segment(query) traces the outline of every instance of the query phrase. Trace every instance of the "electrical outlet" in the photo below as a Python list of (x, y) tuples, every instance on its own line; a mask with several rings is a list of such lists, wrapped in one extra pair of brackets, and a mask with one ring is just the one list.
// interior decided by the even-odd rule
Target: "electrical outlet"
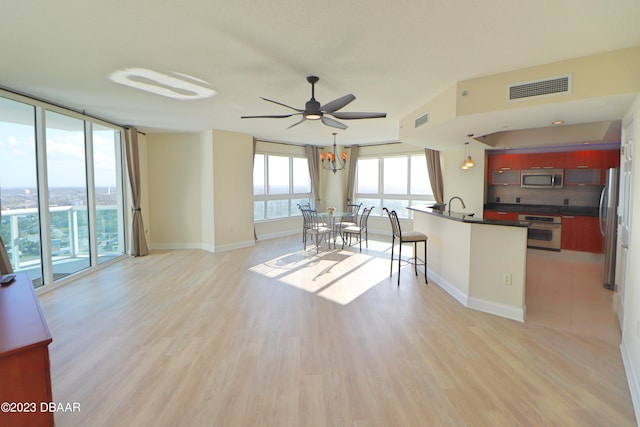
[(512, 285), (512, 275), (507, 273), (503, 273), (503, 285), (510, 286)]

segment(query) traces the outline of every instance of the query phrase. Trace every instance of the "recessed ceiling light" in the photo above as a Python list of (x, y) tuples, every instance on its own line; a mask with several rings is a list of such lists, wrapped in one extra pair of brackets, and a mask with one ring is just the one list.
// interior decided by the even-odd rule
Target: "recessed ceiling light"
[(109, 79), (117, 83), (155, 94), (171, 98), (182, 100), (191, 100), (207, 98), (215, 95), (216, 91), (204, 86), (210, 86), (206, 81), (181, 73), (173, 73), (176, 77), (151, 70), (143, 68), (128, 68), (114, 71), (109, 75)]
[(554, 121), (553, 120), (552, 125), (561, 125), (565, 123), (565, 121), (561, 120), (557, 120), (559, 121)]

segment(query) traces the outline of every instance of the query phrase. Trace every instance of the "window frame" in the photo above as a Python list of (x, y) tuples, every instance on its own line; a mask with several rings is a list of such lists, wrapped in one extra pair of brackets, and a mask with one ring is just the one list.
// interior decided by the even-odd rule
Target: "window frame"
[[(370, 204), (371, 200), (377, 200), (379, 208), (374, 211), (372, 215), (382, 215), (382, 207), (389, 201), (406, 201), (408, 206), (435, 202), (434, 196), (429, 182), (427, 188), (429, 193), (423, 194), (412, 193), (412, 163), (411, 159), (415, 157), (421, 157), (424, 162), (426, 170), (426, 159), (424, 154), (415, 153), (399, 153), (389, 154), (361, 155), (358, 159), (358, 163), (362, 160), (369, 160), (376, 159), (378, 164), (378, 180), (376, 193), (371, 193), (359, 192), (359, 179), (358, 166), (356, 166), (355, 189), (354, 200), (358, 203), (363, 203)], [(397, 159), (402, 158), (406, 159), (406, 193), (384, 193), (385, 175), (384, 159)], [(408, 219), (413, 219), (413, 212), (405, 208), (397, 211), (399, 218)]]
[[(304, 202), (312, 203), (312, 187), (311, 178), (306, 157), (301, 155), (286, 153), (279, 153), (260, 150), (255, 152), (254, 161), (254, 167), (259, 160), (259, 156), (262, 156), (263, 168), (263, 190), (261, 195), (255, 195), (255, 180), (254, 183), (254, 193), (253, 197), (254, 205), (254, 221), (255, 223), (287, 219), (302, 216), (296, 204)], [(282, 157), (288, 158), (289, 173), (288, 180), (288, 193), (270, 194), (269, 189), (269, 156)], [(304, 160), (307, 165), (306, 171), (308, 175), (309, 191), (303, 193), (295, 192), (294, 177), (294, 159)], [(269, 217), (268, 205), (270, 201), (275, 202), (284, 200), (288, 201), (288, 215), (280, 216)], [(261, 202), (262, 206), (262, 215), (256, 219), (257, 202)]]
[[(13, 267), (20, 271), (25, 271), (32, 267), (37, 267), (38, 273), (29, 274), (34, 286), (38, 288), (64, 282), (68, 276), (81, 271), (91, 271), (103, 265), (122, 258), (128, 253), (128, 212), (130, 208), (128, 187), (125, 182), (124, 128), (112, 123), (23, 95), (17, 94), (0, 89), (0, 97), (13, 102), (24, 104), (32, 108), (34, 120), (32, 124), (37, 178), (35, 185), (38, 202), (33, 214), (37, 219), (39, 226), (39, 236), (40, 256), (39, 265), (23, 265), (18, 258), (14, 262), (19, 265)], [(54, 274), (53, 248), (51, 242), (52, 231), (50, 227), (50, 209), (53, 205), (49, 201), (50, 188), (48, 184), (48, 170), (51, 160), (46, 156), (49, 143), (47, 134), (48, 124), (47, 116), (50, 112), (66, 118), (82, 121), (82, 130), (77, 133), (82, 134), (84, 150), (83, 156), (84, 160), (86, 202), (87, 216), (86, 220), (88, 253), (82, 255), (89, 260), (87, 266), (68, 274)], [(115, 171), (118, 188), (115, 194), (118, 226), (117, 235), (117, 253), (110, 254), (107, 259), (100, 259), (96, 235), (96, 213), (98, 206), (96, 199), (95, 175), (96, 167), (93, 148), (93, 128), (114, 131)]]

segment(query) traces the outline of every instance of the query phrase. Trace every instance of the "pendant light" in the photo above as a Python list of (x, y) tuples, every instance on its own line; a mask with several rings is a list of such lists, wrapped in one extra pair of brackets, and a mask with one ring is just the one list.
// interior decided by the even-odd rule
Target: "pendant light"
[[(461, 169), (466, 170), (470, 168), (474, 167), (474, 162), (471, 156), (470, 155), (470, 151), (469, 142), (465, 142), (465, 158), (461, 166)], [(466, 136), (470, 139), (473, 135), (474, 134), (469, 134)]]

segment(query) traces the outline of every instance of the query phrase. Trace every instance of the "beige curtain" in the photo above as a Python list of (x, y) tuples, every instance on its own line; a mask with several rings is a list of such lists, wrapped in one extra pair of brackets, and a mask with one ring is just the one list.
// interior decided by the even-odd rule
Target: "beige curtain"
[(319, 209), (321, 199), (320, 198), (320, 180), (319, 157), (319, 151), (317, 146), (310, 145), (306, 145), (305, 150), (307, 158), (312, 187), (313, 195), (315, 199), (314, 208)]
[(124, 132), (125, 138), (126, 160), (132, 199), (132, 245), (130, 253), (134, 256), (143, 256), (148, 254), (148, 248), (145, 236), (143, 222), (140, 205), (140, 172), (137, 128), (131, 127)]
[[(253, 168), (255, 168), (255, 158), (257, 143), (257, 141), (254, 137), (253, 140)], [(254, 236), (254, 241), (258, 241), (257, 234), (255, 226), (255, 222), (254, 224), (253, 230)]]
[(353, 145), (350, 149), (350, 155), (348, 169), (347, 174), (346, 195), (346, 199), (345, 208), (346, 210), (346, 205), (352, 204), (354, 195), (355, 188), (355, 177), (357, 164), (359, 153), (359, 145)]
[(443, 203), (443, 179), (439, 151), (426, 148), (425, 153), (429, 178), (435, 201), (438, 205)]
[(5, 274), (13, 273), (13, 270), (3, 241), (0, 236), (0, 275)]
[[(13, 271), (7, 251), (5, 245), (1, 236), (0, 237), (0, 275), (5, 274), (13, 273)], [(1, 204), (0, 206), (0, 221), (1, 219)]]

